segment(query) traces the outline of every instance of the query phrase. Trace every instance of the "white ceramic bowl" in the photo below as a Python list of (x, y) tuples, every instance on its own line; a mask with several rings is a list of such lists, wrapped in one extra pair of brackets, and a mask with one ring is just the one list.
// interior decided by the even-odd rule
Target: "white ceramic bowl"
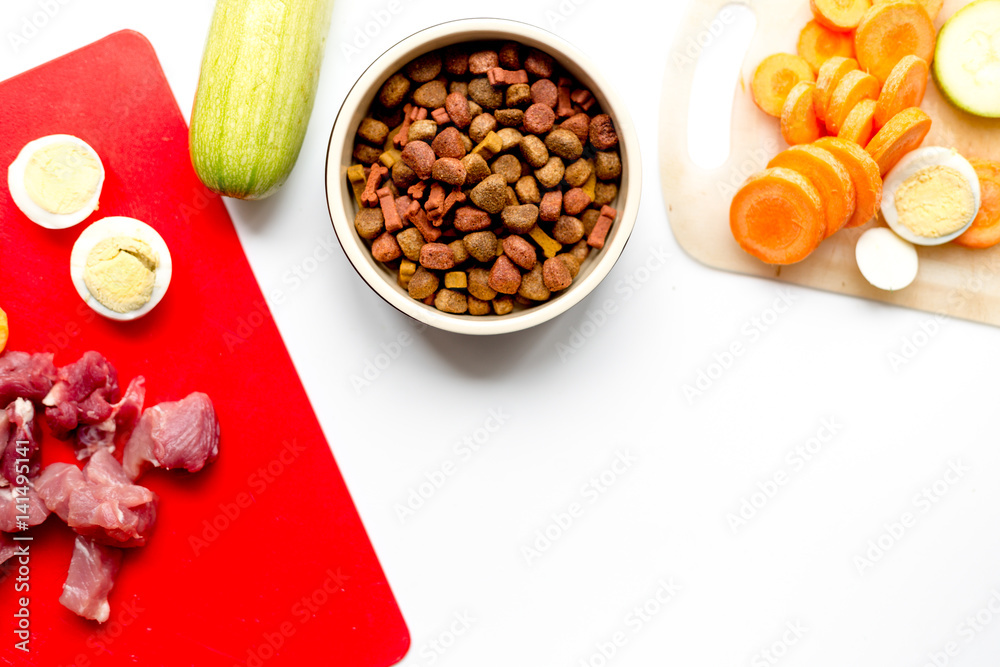
[[(401, 41), (380, 56), (362, 75), (350, 91), (334, 123), (328, 148), (326, 172), (326, 192), (332, 223), (341, 245), (356, 270), (374, 291), (395, 308), (419, 321), (442, 330), (471, 335), (493, 335), (523, 330), (554, 318), (582, 300), (606, 277), (620, 256), (634, 226), (638, 211), (641, 187), (641, 161), (637, 137), (626, 106), (584, 54), (557, 36), (534, 26), (514, 21), (497, 19), (467, 19), (445, 23), (425, 29)], [(351, 164), (357, 127), (368, 111), (383, 82), (411, 60), (427, 52), (451, 45), (475, 40), (510, 40), (549, 53), (567, 71), (592, 92), (603, 112), (610, 115), (619, 138), (622, 172), (618, 198), (613, 204), (619, 213), (603, 249), (591, 252), (572, 285), (549, 301), (505, 315), (474, 316), (445, 313), (411, 298), (397, 283), (395, 273), (374, 259), (369, 249), (353, 227), (357, 206), (345, 172)]]

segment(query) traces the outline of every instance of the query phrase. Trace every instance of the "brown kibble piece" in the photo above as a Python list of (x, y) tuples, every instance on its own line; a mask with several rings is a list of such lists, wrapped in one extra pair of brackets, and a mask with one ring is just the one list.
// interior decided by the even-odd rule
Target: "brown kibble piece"
[(490, 314), (491, 310), (489, 301), (479, 299), (471, 295), (467, 295), (468, 307), (468, 314), (475, 316), (482, 316)]
[(528, 106), (532, 101), (531, 88), (528, 84), (513, 84), (507, 88), (506, 95), (506, 104), (508, 108), (524, 107)]
[(535, 264), (530, 271), (523, 276), (518, 292), (520, 296), (531, 301), (539, 302), (548, 300), (551, 296), (551, 292), (545, 284), (543, 276), (543, 265)]
[(370, 117), (366, 117), (361, 122), (358, 129), (357, 134), (360, 138), (368, 142), (379, 146), (383, 145), (389, 132), (389, 128), (385, 123)]
[(398, 189), (404, 191), (419, 180), (415, 172), (401, 160), (393, 164), (392, 171), (392, 180)]
[(461, 159), (467, 173), (466, 185), (473, 185), (480, 182), (492, 173), (485, 159), (479, 153), (470, 153)]
[(581, 142), (586, 142), (589, 138), (590, 117), (585, 113), (577, 113), (560, 123), (559, 127), (573, 132)]
[(390, 109), (396, 107), (404, 102), (410, 89), (410, 81), (400, 73), (396, 73), (387, 80), (380, 90), (379, 95), (379, 102), (385, 107)]
[(402, 161), (413, 170), (417, 177), (423, 180), (431, 177), (432, 169), (437, 158), (433, 150), (430, 145), (423, 141), (409, 141), (402, 151), (401, 156)]
[(573, 278), (564, 262), (557, 258), (550, 258), (545, 261), (542, 267), (542, 272), (545, 286), (552, 291), (560, 291), (569, 287), (572, 282)]
[(489, 214), (485, 211), (472, 206), (463, 206), (456, 209), (454, 220), (454, 226), (457, 232), (465, 233), (488, 229), (493, 224)]
[(531, 75), (538, 78), (547, 78), (552, 77), (554, 62), (552, 57), (536, 49), (531, 49), (525, 58), (523, 64), (524, 69)]
[(520, 203), (525, 204), (539, 204), (541, 200), (541, 196), (536, 179), (531, 175), (521, 177), (517, 182), (515, 186), (515, 192)]
[(503, 177), (508, 184), (512, 184), (517, 182), (521, 175), (521, 164), (516, 156), (509, 154), (504, 154), (494, 160), (492, 167), (492, 172)]
[(466, 170), (462, 163), (459, 159), (452, 157), (442, 157), (435, 161), (432, 168), (432, 178), (443, 183), (457, 187), (461, 187), (465, 182), (467, 174)]
[(455, 265), (456, 267), (465, 264), (470, 259), (470, 255), (465, 246), (462, 239), (457, 239), (447, 244), (453, 253)]
[(566, 160), (576, 160), (582, 155), (583, 149), (583, 145), (577, 136), (568, 129), (556, 129), (549, 133), (544, 142), (550, 153), (558, 156)]
[(504, 210), (507, 197), (507, 182), (501, 175), (494, 174), (487, 177), (473, 188), (469, 196), (473, 204), (491, 214), (496, 214)]
[(596, 153), (595, 162), (595, 170), (598, 179), (605, 180), (614, 180), (620, 177), (622, 172), (622, 166), (619, 154), (614, 151), (600, 151)]
[(408, 293), (411, 297), (418, 300), (422, 300), (434, 294), (439, 289), (440, 281), (437, 275), (427, 270), (423, 266), (418, 266), (413, 276), (411, 277), (407, 287)]
[(590, 196), (581, 188), (572, 188), (564, 194), (563, 203), (563, 209), (568, 215), (575, 216), (583, 212), (592, 202)]
[(435, 51), (420, 56), (409, 63), (405, 69), (407, 76), (415, 82), (420, 83), (425, 83), (434, 79), (440, 74), (442, 67), (442, 58), (439, 52)]
[(571, 255), (579, 262), (582, 264), (588, 257), (591, 249), (586, 240), (584, 239), (573, 246), (569, 253)]
[(450, 47), (444, 50), (443, 59), (443, 68), (449, 74), (457, 76), (464, 76), (468, 71), (469, 54), (465, 50), (459, 47)]
[(492, 300), (493, 311), (498, 315), (506, 315), (513, 311), (514, 307), (514, 300), (509, 296), (499, 296)]
[(491, 132), (497, 128), (497, 121), (493, 115), (488, 113), (483, 113), (473, 118), (469, 127), (469, 135), (472, 141), (476, 143), (480, 143)]
[(535, 103), (528, 107), (524, 116), (524, 128), (529, 132), (536, 134), (543, 134), (549, 131), (553, 126), (555, 119), (555, 114), (551, 107), (544, 104)]
[(579, 272), (581, 264), (577, 258), (571, 254), (567, 253), (561, 253), (555, 258), (563, 262), (569, 272), (572, 279), (576, 278)]
[(448, 127), (443, 130), (432, 140), (431, 147), (435, 154), (440, 158), (453, 158), (460, 159), (466, 155), (466, 151), (459, 130), (454, 127)]
[(443, 107), (447, 96), (447, 90), (445, 84), (442, 80), (433, 80), (423, 84), (414, 91), (413, 96), (413, 100), (417, 105), (431, 109), (435, 109), (439, 107)]
[(381, 262), (390, 262), (400, 257), (401, 253), (401, 248), (394, 236), (388, 232), (384, 232), (374, 240), (372, 246), (372, 253), (374, 260)]
[(562, 213), (563, 205), (563, 195), (562, 191), (554, 191), (546, 193), (543, 197), (539, 206), (540, 212), (540, 220), (548, 222), (553, 222), (558, 220)]
[(535, 81), (530, 88), (531, 98), (534, 103), (542, 104), (554, 109), (558, 101), (558, 91), (555, 83), (546, 78)]
[(424, 237), (420, 231), (415, 227), (409, 227), (396, 234), (395, 238), (404, 255), (411, 261), (415, 262), (419, 262), (420, 254), (420, 250), (426, 242)]
[(470, 255), (478, 261), (484, 263), (489, 261), (496, 257), (497, 251), (497, 237), (493, 232), (484, 230), (470, 233), (463, 238), (462, 242), (469, 255)]
[(412, 122), (407, 131), (407, 146), (411, 142), (419, 141), (427, 143), (431, 142), (437, 133), (437, 123), (430, 119), (423, 119)]
[(588, 236), (596, 224), (600, 216), (599, 209), (587, 209), (580, 217), (582, 223), (584, 227), (584, 234)]
[(605, 151), (610, 149), (617, 145), (618, 141), (618, 137), (611, 120), (609, 114), (599, 114), (590, 121), (589, 134), (590, 143), (599, 151)]
[(564, 176), (566, 183), (572, 187), (581, 187), (585, 185), (593, 172), (593, 168), (590, 162), (585, 159), (578, 159), (566, 168)]
[(509, 151), (519, 146), (523, 140), (523, 136), (517, 129), (510, 127), (505, 127), (495, 132), (502, 142), (501, 148), (501, 152)]
[(502, 105), (504, 101), (504, 95), (503, 91), (491, 85), (486, 77), (472, 79), (469, 83), (469, 97), (485, 109), (492, 110), (496, 109)]
[(478, 75), (484, 74), (489, 70), (500, 65), (497, 51), (485, 50), (472, 53), (469, 57), (469, 71), (471, 74)]
[(564, 164), (561, 158), (552, 155), (543, 167), (535, 171), (535, 176), (541, 185), (547, 188), (554, 188), (562, 181), (565, 171)]
[(520, 145), (521, 151), (529, 165), (534, 168), (541, 168), (548, 162), (549, 158), (548, 150), (541, 138), (532, 134), (524, 136)]
[(514, 42), (505, 42), (498, 51), (498, 56), (499, 64), (506, 69), (511, 70), (515, 70), (520, 69), (520, 47), (518, 43)]
[(488, 269), (479, 267), (471, 269), (468, 273), (468, 292), (476, 298), (486, 301), (490, 301), (496, 298), (497, 294), (496, 290), (489, 286), (490, 272)]
[(355, 226), (358, 233), (363, 239), (371, 241), (378, 237), (384, 231), (384, 217), (381, 208), (360, 208), (355, 219)]
[(522, 237), (517, 235), (513, 235), (505, 238), (502, 243), (503, 252), (516, 264), (520, 267), (526, 270), (531, 270), (537, 264), (537, 255), (534, 247)]
[(516, 294), (520, 286), (521, 280), (521, 273), (506, 255), (501, 255), (496, 260), (491, 269), (489, 277), (489, 287), (500, 294)]
[(440, 243), (427, 243), (421, 247), (419, 257), (419, 264), (425, 268), (436, 270), (448, 270), (454, 268), (455, 264), (455, 260), (453, 252), (447, 245)]
[(524, 119), (525, 112), (520, 109), (509, 109), (498, 109), (494, 115), (498, 123), (504, 127), (513, 128), (520, 126)]
[(353, 157), (363, 164), (370, 165), (376, 163), (379, 159), (382, 153), (382, 149), (375, 147), (363, 142), (358, 142), (355, 146), (353, 153)]
[(583, 238), (585, 231), (583, 223), (578, 218), (571, 216), (560, 216), (553, 227), (553, 236), (560, 244), (567, 245), (571, 245), (576, 243)]
[(539, 207), (532, 204), (522, 204), (524, 205), (509, 206), (503, 207), (501, 216), (504, 224), (508, 230), (515, 234), (527, 234), (537, 222), (539, 214)]
[(599, 206), (609, 205), (614, 202), (618, 194), (618, 188), (616, 184), (612, 183), (606, 183), (598, 182), (595, 187), (595, 192), (594, 205)]
[(472, 119), (467, 98), (462, 92), (452, 92), (445, 98), (445, 108), (452, 122), (458, 129), (465, 129), (471, 123)]

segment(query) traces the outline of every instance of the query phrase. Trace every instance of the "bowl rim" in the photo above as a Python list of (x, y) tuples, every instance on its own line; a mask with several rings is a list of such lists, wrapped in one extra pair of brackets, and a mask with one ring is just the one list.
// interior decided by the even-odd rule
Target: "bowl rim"
[[(335, 117), (328, 142), (325, 169), (325, 190), (328, 213), (339, 243), (353, 268), (369, 287), (385, 301), (402, 313), (422, 323), (442, 330), (469, 335), (496, 335), (525, 330), (557, 317), (582, 301), (605, 279), (620, 257), (632, 233), (638, 214), (642, 175), (641, 155), (637, 136), (627, 106), (588, 57), (564, 39), (542, 28), (516, 20), (493, 18), (466, 18), (443, 22), (420, 30), (398, 41), (367, 66), (349, 90)], [(455, 42), (489, 39), (529, 40), (526, 45), (547, 52), (559, 61), (570, 61), (587, 75), (606, 102), (602, 107), (606, 113), (613, 115), (620, 145), (626, 146), (627, 189), (619, 191), (617, 229), (586, 277), (552, 301), (508, 315), (488, 319), (443, 313), (395, 290), (385, 275), (369, 262), (370, 252), (357, 238), (353, 223), (344, 213), (347, 204), (339, 181), (344, 178), (346, 169), (334, 156), (334, 146), (340, 146), (352, 139), (354, 130), (341, 121), (361, 106), (361, 100), (405, 59), (416, 57), (427, 43), (469, 32), (469, 37)], [(471, 33), (488, 33), (494, 36), (478, 36)]]

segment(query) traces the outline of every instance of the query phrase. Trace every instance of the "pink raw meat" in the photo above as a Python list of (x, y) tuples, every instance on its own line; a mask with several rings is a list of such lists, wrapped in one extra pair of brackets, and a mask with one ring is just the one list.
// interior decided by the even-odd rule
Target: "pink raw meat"
[(35, 480), (35, 489), (49, 510), (59, 516), (65, 523), (68, 519), (69, 511), (69, 499), (72, 493), (78, 488), (84, 486), (88, 483), (80, 468), (68, 463), (57, 462), (47, 466)]
[(39, 460), (38, 426), (35, 420), (35, 411), (32, 402), (19, 398), (6, 407), (7, 433), (7, 443), (0, 464), (0, 472), (5, 480), (11, 484), (17, 483), (18, 466), (27, 465), (27, 470), (19, 470), (28, 477), (34, 477), (37, 473), (40, 465)]
[(106, 421), (113, 413), (113, 404), (119, 400), (119, 389), (117, 371), (99, 352), (88, 351), (76, 362), (58, 369), (58, 380), (42, 401), (46, 408), (46, 420), (55, 436), (61, 439), (68, 439), (79, 424), (96, 424)]
[(127, 442), (139, 418), (145, 399), (145, 377), (137, 376), (130, 383), (122, 399), (112, 406), (112, 413), (107, 419), (97, 424), (83, 424), (78, 427), (76, 433), (76, 448), (75, 453), (78, 460), (89, 458), (98, 448), (105, 448), (114, 453), (116, 444)]
[(114, 584), (114, 580), (121, 565), (123, 554), (121, 550), (99, 544), (78, 535), (74, 543), (74, 548), (66, 581), (59, 600), (62, 605), (80, 616), (102, 623), (108, 620), (110, 612), (110, 606), (107, 598)]
[(219, 452), (220, 426), (211, 400), (205, 393), (195, 392), (180, 401), (161, 403), (144, 412), (125, 448), (123, 456), (123, 466), (127, 475), (132, 479), (136, 479), (151, 466), (168, 469), (183, 468), (191, 472), (197, 472), (207, 464), (217, 459)]
[[(32, 526), (40, 524), (49, 516), (49, 510), (34, 488), (30, 484), (25, 487), (14, 487), (0, 488), (0, 531), (7, 533), (18, 532)], [(21, 495), (21, 489), (26, 490), (26, 496)], [(19, 521), (23, 522), (19, 527)]]
[(32, 354), (16, 351), (8, 351), (0, 357), (0, 405), (5, 405), (19, 397), (34, 401), (40, 401), (49, 393), (57, 377), (57, 373), (52, 354)]

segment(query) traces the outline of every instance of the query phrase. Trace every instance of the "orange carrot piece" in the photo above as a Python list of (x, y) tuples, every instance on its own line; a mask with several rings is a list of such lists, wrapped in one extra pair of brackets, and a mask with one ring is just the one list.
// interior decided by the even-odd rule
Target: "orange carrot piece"
[[(925, 9), (932, 20), (936, 20), (944, 4), (944, 0), (917, 0)], [(890, 2), (896, 0), (874, 0), (873, 4), (878, 5), (888, 1)]]
[(791, 89), (801, 81), (815, 82), (815, 76), (810, 65), (805, 59), (795, 55), (780, 53), (769, 56), (762, 61), (755, 72), (751, 85), (754, 100), (758, 107), (771, 116), (780, 117), (786, 99)]
[(884, 83), (898, 63), (907, 55), (916, 55), (930, 64), (933, 58), (936, 40), (936, 29), (924, 6), (913, 0), (895, 0), (873, 6), (867, 13), (855, 33), (855, 43), (856, 57), (861, 67), (875, 76), (880, 82)]
[(780, 125), (782, 136), (789, 145), (805, 144), (812, 143), (823, 135), (820, 125), (815, 113), (813, 91), (815, 84), (803, 80), (790, 91), (783, 108)]
[(880, 128), (891, 118), (900, 112), (908, 108), (920, 106), (927, 87), (929, 76), (929, 68), (928, 63), (918, 56), (907, 55), (892, 70), (879, 96), (874, 119), (876, 128)]
[(831, 96), (826, 115), (826, 126), (831, 134), (838, 135), (841, 127), (849, 114), (861, 101), (867, 99), (876, 100), (880, 93), (880, 86), (878, 81), (875, 77), (860, 70), (853, 70), (844, 76)]
[(833, 137), (824, 137), (817, 141), (814, 145), (833, 154), (846, 168), (855, 187), (856, 197), (856, 207), (854, 215), (845, 225), (846, 228), (856, 228), (866, 224), (875, 217), (881, 206), (883, 183), (878, 165), (864, 149), (856, 143)]
[(819, 69), (814, 94), (815, 99), (814, 104), (817, 117), (820, 121), (825, 123), (827, 110), (832, 93), (845, 75), (849, 72), (858, 69), (858, 62), (852, 58), (834, 57), (826, 61)]
[(768, 264), (785, 265), (801, 261), (814, 251), (824, 237), (825, 223), (822, 200), (817, 189), (806, 177), (790, 169), (777, 168), (766, 170), (750, 177), (734, 197), (730, 210), (731, 233), (744, 251)]
[(889, 120), (878, 132), (866, 148), (867, 152), (872, 156), (879, 165), (881, 174), (883, 177), (908, 153), (920, 146), (930, 130), (932, 122), (931, 118), (919, 108), (910, 108), (901, 112)]
[(865, 14), (871, 6), (871, 0), (810, 0), (810, 7), (816, 20), (821, 24), (830, 29), (839, 32), (849, 32), (857, 27)]
[(876, 111), (876, 102), (868, 98), (858, 103), (845, 119), (838, 133), (838, 137), (866, 147), (874, 135), (874, 118)]
[(856, 207), (856, 193), (850, 174), (842, 163), (830, 152), (812, 145), (801, 145), (792, 147), (779, 154), (768, 163), (768, 168), (783, 167), (796, 171), (806, 177), (816, 188), (825, 207), (826, 225), (824, 238), (828, 238), (841, 229), (853, 217)]
[(800, 33), (797, 50), (798, 54), (809, 62), (814, 71), (818, 72), (824, 63), (833, 57), (854, 58), (854, 39), (850, 34), (832, 31), (814, 20), (808, 22)]
[(1000, 243), (1000, 163), (994, 161), (971, 159), (971, 163), (979, 177), (981, 189), (981, 206), (980, 211), (970, 228), (953, 242), (964, 247), (980, 249), (988, 248)]
[(6, 346), (9, 335), (9, 331), (8, 318), (5, 312), (0, 308), (0, 353), (2, 353)]

